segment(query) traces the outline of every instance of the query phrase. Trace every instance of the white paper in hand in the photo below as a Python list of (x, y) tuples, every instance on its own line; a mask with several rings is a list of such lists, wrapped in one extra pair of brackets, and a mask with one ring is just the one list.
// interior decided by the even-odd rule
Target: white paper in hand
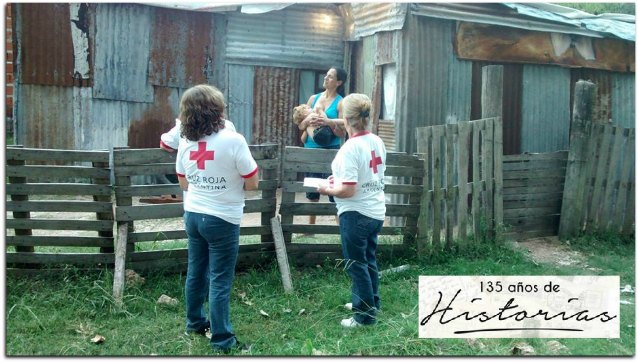
[(305, 179), (304, 177), (304, 182), (303, 186), (306, 187), (317, 188), (322, 186), (327, 187), (328, 185), (328, 181), (327, 179), (317, 178), (312, 178), (306, 177)]

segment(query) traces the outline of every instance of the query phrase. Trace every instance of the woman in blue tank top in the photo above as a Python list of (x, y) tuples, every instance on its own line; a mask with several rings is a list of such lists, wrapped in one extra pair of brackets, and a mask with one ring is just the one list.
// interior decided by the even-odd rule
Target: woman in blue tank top
[[(299, 123), (299, 129), (304, 132), (308, 126), (316, 127), (327, 126), (331, 129), (335, 136), (327, 145), (322, 146), (315, 142), (313, 138), (309, 134), (304, 143), (305, 148), (339, 149), (342, 142), (342, 138), (346, 136), (345, 129), (345, 121), (343, 118), (341, 101), (345, 95), (344, 88), (344, 84), (347, 79), (347, 74), (345, 70), (335, 67), (329, 69), (324, 78), (323, 86), (326, 91), (311, 96), (307, 103), (313, 109), (321, 109), (325, 110), (325, 116), (315, 114), (311, 114)], [(320, 198), (320, 194), (316, 192), (306, 192), (306, 198), (312, 202), (318, 202)], [(306, 177), (328, 178), (329, 174), (324, 174), (308, 173)], [(309, 224), (315, 224), (316, 216), (311, 214)]]

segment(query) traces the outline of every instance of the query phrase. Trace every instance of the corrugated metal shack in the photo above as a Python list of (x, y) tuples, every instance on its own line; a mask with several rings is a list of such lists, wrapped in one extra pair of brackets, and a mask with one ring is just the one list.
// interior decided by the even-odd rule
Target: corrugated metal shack
[(481, 66), (493, 64), (504, 64), (504, 98), (503, 115), (504, 154), (517, 154), (527, 152), (548, 152), (568, 149), (574, 83), (580, 79), (590, 79), (599, 85), (597, 119), (606, 120), (627, 127), (635, 127), (635, 40), (634, 17), (625, 15), (597, 16), (555, 5), (539, 3), (518, 4), (384, 3), (353, 3), (346, 15), (352, 25), (347, 28), (348, 51), (351, 55), (353, 91), (369, 94), (378, 100), (374, 120), (379, 133), (389, 147), (400, 151), (415, 152), (414, 128), (480, 118)]
[(291, 122), (292, 107), (320, 89), (323, 75), (330, 66), (342, 66), (344, 53), (343, 22), (337, 6), (330, 4), (267, 4), (205, 7), (201, 5), (94, 3), (84, 4), (16, 3), (13, 9), (17, 50), (15, 115), (16, 119), (16, 142), (28, 147), (78, 149), (107, 149), (126, 145), (133, 148), (158, 147), (160, 134), (173, 127), (181, 94), (190, 86), (206, 82), (217, 86), (224, 92), (228, 106), (227, 115), (250, 143), (277, 142), (281, 144), (299, 144), (298, 130)]
[(481, 66), (491, 64), (504, 64), (504, 153), (545, 152), (567, 149), (573, 85), (579, 78), (590, 79), (599, 85), (597, 118), (633, 128), (635, 115), (635, 33), (633, 16), (597, 16), (547, 3), (510, 4), (394, 3), (209, 5), (201, 3), (127, 4), (108, 3), (58, 4), (16, 3), (12, 9), (16, 36), (15, 99), (16, 142), (29, 147), (91, 149), (106, 149), (119, 146), (157, 147), (160, 134), (171, 127), (178, 112), (178, 100), (186, 88), (204, 81), (218, 86), (226, 96), (228, 116), (250, 143), (276, 142), (285, 145), (299, 145), (298, 129), (290, 122), (292, 107), (321, 89), (322, 76), (330, 66), (341, 66), (349, 71), (348, 90), (369, 94), (375, 102), (374, 126), (391, 150), (415, 152), (414, 128), (480, 118)]

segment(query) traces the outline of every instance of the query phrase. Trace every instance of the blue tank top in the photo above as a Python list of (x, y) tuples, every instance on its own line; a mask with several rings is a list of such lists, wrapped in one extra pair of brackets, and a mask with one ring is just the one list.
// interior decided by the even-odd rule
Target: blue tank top
[[(340, 147), (341, 141), (339, 137), (335, 137), (331, 144), (325, 146), (321, 146), (316, 143), (309, 134), (304, 145), (305, 148), (323, 148), (334, 149)], [(328, 108), (325, 111), (327, 118), (332, 119), (338, 119), (338, 104), (343, 98), (341, 95), (337, 94), (335, 98)], [(314, 101), (312, 105), (313, 109), (321, 94), (321, 93), (315, 95)]]

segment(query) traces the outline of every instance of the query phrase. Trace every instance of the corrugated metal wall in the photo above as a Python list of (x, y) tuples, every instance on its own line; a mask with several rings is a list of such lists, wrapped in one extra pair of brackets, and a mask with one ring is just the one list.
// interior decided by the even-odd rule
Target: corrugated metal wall
[(521, 135), (521, 153), (525, 152), (536, 153), (550, 152), (569, 149), (570, 109), (570, 70), (556, 66), (524, 65), (523, 72), (522, 122)]
[(149, 77), (150, 83), (154, 85), (187, 88), (199, 84), (207, 82), (207, 74), (212, 74), (214, 49), (213, 17), (212, 13), (183, 11), (160, 8), (154, 8), (154, 18), (151, 35), (151, 47)]
[(612, 109), (611, 113), (613, 123), (628, 128), (635, 128), (636, 117), (635, 109), (636, 105), (635, 98), (635, 73), (611, 73), (612, 83), (612, 94), (611, 103)]
[(179, 112), (179, 108), (180, 92), (178, 88), (173, 88), (154, 86), (154, 102), (145, 106), (141, 114), (129, 114), (130, 120), (130, 124), (128, 130), (128, 146), (132, 148), (153, 148), (158, 147), (161, 134), (171, 129), (175, 124), (175, 118)]
[(129, 4), (112, 4), (102, 3), (97, 5), (95, 31), (95, 56), (93, 98), (139, 102), (153, 102), (153, 89), (148, 80), (148, 71), (150, 47), (150, 33), (152, 21), (152, 8), (148, 6)]
[(255, 73), (254, 66), (229, 64), (228, 67), (228, 91), (226, 99), (228, 110), (228, 119), (233, 122), (238, 132), (244, 135), (248, 143), (252, 143), (253, 105), (254, 83)]
[(19, 87), (18, 98), (18, 111), (21, 121), (21, 125), (18, 129), (19, 133), (17, 139), (26, 147), (64, 149), (74, 149), (76, 146), (73, 114), (75, 108), (81, 109), (83, 105), (76, 103), (82, 103), (82, 99), (76, 99), (73, 88), (67, 87), (32, 85), (23, 84)]
[(453, 41), (454, 21), (440, 20), (418, 16), (409, 15), (405, 25), (400, 66), (398, 74), (400, 87), (397, 93), (397, 151), (416, 152), (414, 129), (418, 127), (436, 125), (459, 121), (470, 120), (471, 96), (472, 62), (457, 60), (453, 50)]
[(17, 29), (21, 37), (19, 44), (21, 48), (21, 72), (20, 83), (27, 84), (65, 86), (74, 86), (74, 51), (71, 30), (71, 18), (68, 4), (21, 4), (17, 9), (21, 22), (21, 29)]
[(254, 65), (260, 65), (303, 68), (310, 69), (327, 69), (332, 66), (341, 66), (343, 62), (344, 47), (343, 34), (343, 20), (335, 11), (336, 7), (328, 5), (314, 6), (293, 5), (281, 11), (270, 12), (262, 14), (252, 14), (232, 13), (228, 14), (226, 62)]
[(273, 142), (282, 145), (300, 145), (298, 127), (292, 123), (292, 105), (297, 104), (299, 91), (299, 70), (287, 68), (255, 67), (254, 90), (254, 117), (252, 142), (256, 144)]
[(351, 3), (354, 25), (353, 37), (357, 38), (369, 36), (381, 31), (399, 30), (403, 28), (406, 17), (408, 3)]

